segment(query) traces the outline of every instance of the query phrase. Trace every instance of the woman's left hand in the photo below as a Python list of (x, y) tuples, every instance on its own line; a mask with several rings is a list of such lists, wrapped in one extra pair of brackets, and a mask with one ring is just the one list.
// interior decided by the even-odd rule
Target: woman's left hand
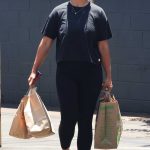
[(113, 79), (106, 78), (104, 82), (102, 84), (103, 89), (110, 91), (111, 91), (113, 87), (112, 80)]

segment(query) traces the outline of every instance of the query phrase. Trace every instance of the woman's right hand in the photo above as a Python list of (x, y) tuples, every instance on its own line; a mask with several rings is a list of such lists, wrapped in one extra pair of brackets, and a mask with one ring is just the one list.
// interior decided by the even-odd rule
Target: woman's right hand
[(28, 81), (29, 87), (33, 87), (34, 86), (36, 81), (37, 81), (37, 73), (33, 72), (32, 71), (28, 79)]

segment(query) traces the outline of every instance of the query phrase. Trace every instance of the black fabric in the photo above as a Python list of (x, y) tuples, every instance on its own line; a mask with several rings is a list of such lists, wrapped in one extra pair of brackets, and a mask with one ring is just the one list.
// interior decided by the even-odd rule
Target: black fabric
[[(85, 6), (80, 8), (76, 7), (76, 8), (72, 9), (74, 8), (70, 2), (66, 2), (54, 8), (50, 14), (41, 32), (42, 32), (43, 36), (47, 36), (53, 39), (57, 38), (56, 49), (56, 59), (57, 63), (61, 61), (67, 60), (86, 61), (93, 63), (97, 63), (101, 58), (100, 51), (99, 53), (98, 46), (98, 41), (100, 41), (108, 39), (112, 37), (112, 35), (108, 20), (106, 15), (103, 9), (95, 4), (90, 2)], [(76, 15), (74, 14), (74, 10), (79, 11)]]
[(65, 61), (67, 62), (60, 62), (57, 64), (56, 77), (56, 84), (59, 101), (60, 104), (61, 120), (59, 128), (59, 136), (62, 149), (65, 149), (69, 147), (71, 143), (74, 134), (76, 122), (78, 125), (78, 131), (77, 144), (78, 150), (89, 150), (91, 149), (92, 139), (93, 138), (92, 131), (92, 123), (93, 115), (96, 104), (100, 91), (102, 87), (102, 68), (100, 63), (98, 64), (93, 64), (89, 62)]
[(72, 5), (73, 11), (74, 9), (76, 13), (78, 13), (82, 10), (80, 9), (83, 9), (83, 7), (79, 7), (75, 6)]

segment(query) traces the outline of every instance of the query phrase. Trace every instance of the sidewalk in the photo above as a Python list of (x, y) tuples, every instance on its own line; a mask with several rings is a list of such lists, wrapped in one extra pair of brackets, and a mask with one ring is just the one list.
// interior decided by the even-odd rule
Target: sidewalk
[[(8, 108), (1, 108), (2, 117), (1, 118), (1, 122), (2, 130), (1, 128), (2, 134), (2, 150), (30, 150), (61, 150), (60, 143), (59, 145), (58, 129), (60, 118), (60, 113), (55, 111), (49, 111), (49, 114), (51, 118), (56, 134), (45, 138), (41, 138), (37, 139), (33, 138), (25, 140), (21, 139), (19, 139), (9, 136), (9, 130), (14, 116), (16, 111), (16, 109)], [(137, 149), (146, 150), (144, 149), (150, 150), (150, 118), (148, 117), (135, 117), (123, 116), (122, 119), (123, 119), (124, 127), (123, 133), (121, 139), (118, 149), (119, 150), (124, 150), (122, 149), (131, 150), (139, 150)], [(77, 131), (77, 125), (76, 127), (75, 133), (71, 146), (71, 150), (78, 150), (76, 149)], [(94, 132), (95, 118), (96, 116), (94, 114), (93, 123), (93, 134)], [(93, 145), (91, 150), (94, 150)]]

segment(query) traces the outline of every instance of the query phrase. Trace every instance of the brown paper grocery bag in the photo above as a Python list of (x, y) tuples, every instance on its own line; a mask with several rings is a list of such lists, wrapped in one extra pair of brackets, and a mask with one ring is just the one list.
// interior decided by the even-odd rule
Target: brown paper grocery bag
[(17, 138), (27, 139), (31, 137), (32, 136), (28, 133), (27, 128), (25, 121), (24, 114), (24, 108), (26, 104), (28, 97), (25, 95), (21, 100), (20, 104), (19, 105), (16, 113), (14, 118), (13, 119), (9, 133), (9, 135)]
[(49, 116), (46, 108), (43, 102), (37, 92), (37, 87), (32, 87), (34, 88), (30, 88), (28, 96), (28, 100), (24, 110), (25, 119), (28, 131), (33, 137), (37, 138), (49, 136), (55, 134), (54, 128), (53, 127)]
[(113, 149), (117, 148), (119, 143), (122, 131), (123, 124), (122, 123), (121, 115), (118, 102), (117, 101), (113, 96), (112, 99), (110, 101), (104, 102), (106, 101), (100, 102), (100, 103), (96, 118), (95, 130), (94, 141), (94, 148), (103, 149)]

